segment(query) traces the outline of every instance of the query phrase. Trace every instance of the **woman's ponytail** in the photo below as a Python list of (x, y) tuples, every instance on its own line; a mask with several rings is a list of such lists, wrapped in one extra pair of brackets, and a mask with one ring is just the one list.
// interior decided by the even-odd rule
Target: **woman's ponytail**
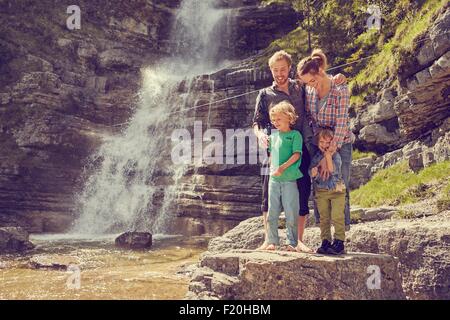
[(321, 49), (314, 49), (311, 55), (310, 56), (305, 58), (300, 61), (297, 67), (297, 74), (299, 75), (303, 75), (307, 73), (310, 73), (315, 74), (319, 73), (319, 69), (321, 69), (326, 70), (328, 66), (327, 61), (327, 59), (325, 55)]
[(326, 56), (321, 49), (314, 49), (311, 55), (311, 58), (317, 61), (319, 65), (319, 67), (325, 70), (327, 69), (328, 65), (327, 57)]

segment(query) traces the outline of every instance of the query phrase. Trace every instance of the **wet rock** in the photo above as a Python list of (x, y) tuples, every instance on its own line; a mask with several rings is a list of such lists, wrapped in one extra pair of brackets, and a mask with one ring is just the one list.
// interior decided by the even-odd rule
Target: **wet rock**
[[(331, 299), (405, 299), (401, 284), (401, 280), (397, 266), (399, 260), (387, 255), (381, 255), (358, 253), (352, 253), (337, 257), (294, 253), (270, 252), (263, 252), (243, 250), (235, 250), (224, 253), (206, 254), (202, 256), (200, 263), (201, 269), (193, 274), (188, 299), (214, 297), (224, 300), (231, 299), (235, 300), (248, 299), (278, 300)], [(368, 276), (374, 266), (378, 266), (381, 275), (380, 290), (375, 290), (374, 284), (369, 283)]]
[(53, 254), (49, 255), (43, 255), (35, 256), (30, 259), (28, 264), (31, 268), (35, 269), (58, 270), (64, 271), (68, 270), (72, 266), (78, 266), (80, 263), (80, 259), (74, 256), (62, 255)]
[(87, 83), (87, 87), (101, 93), (105, 93), (106, 91), (107, 78), (105, 77), (100, 77), (94, 76), (96, 77), (92, 77), (88, 78)]
[[(2, 43), (2, 61), (10, 72), (1, 78), (0, 99), (0, 187), (4, 192), (0, 198), (0, 222), (17, 222), (30, 232), (63, 232), (77, 216), (73, 194), (80, 193), (89, 170), (89, 156), (99, 148), (104, 138), (119, 132), (135, 110), (141, 79), (140, 68), (170, 55), (177, 44), (170, 41), (171, 23), (181, 0), (137, 0), (131, 5), (126, 3), (97, 0), (86, 3), (81, 30), (68, 32), (52, 17), (59, 16), (58, 10), (41, 1), (27, 7), (11, 2), (6, 13), (0, 13), (6, 19), (15, 15), (14, 23), (6, 26)], [(222, 234), (245, 218), (259, 214), (260, 182), (253, 166), (201, 168), (200, 183), (196, 183), (197, 175), (187, 177), (180, 192), (180, 211), (173, 214), (177, 222), (171, 232), (187, 234)], [(227, 27), (233, 38), (223, 42), (222, 53), (235, 57), (246, 57), (297, 27), (297, 13), (287, 4), (262, 7), (257, 0), (225, 1), (220, 5), (237, 19), (229, 19)], [(271, 83), (270, 72), (266, 69), (240, 63), (210, 76), (200, 76), (194, 81), (186, 81), (182, 91), (191, 93), (183, 103), (189, 106), (245, 93)], [(209, 108), (196, 110), (195, 119), (207, 123), (213, 128), (243, 128), (249, 125), (257, 92), (214, 105), (214, 112), (209, 113)], [(158, 182), (157, 188), (165, 189), (171, 182), (167, 177), (155, 177)], [(57, 226), (58, 216), (64, 216), (62, 224)], [(39, 21), (49, 21), (45, 26), (37, 25)]]
[(0, 253), (14, 253), (21, 252), (33, 249), (34, 245), (29, 241), (29, 236), (28, 232), (24, 229), (19, 227), (2, 227), (0, 230)]
[(115, 238), (115, 245), (122, 248), (135, 249), (144, 249), (152, 247), (152, 234), (148, 232), (127, 232)]

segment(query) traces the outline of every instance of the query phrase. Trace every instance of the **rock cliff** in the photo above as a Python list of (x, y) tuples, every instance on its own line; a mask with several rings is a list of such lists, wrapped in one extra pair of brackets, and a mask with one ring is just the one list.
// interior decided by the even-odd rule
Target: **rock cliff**
[[(401, 148), (413, 140), (420, 140), (428, 138), (432, 135), (432, 131), (441, 126), (450, 115), (449, 92), (450, 62), (450, 36), (448, 32), (450, 25), (450, 9), (448, 5), (443, 8), (425, 34), (416, 39), (414, 54), (403, 59), (399, 67), (396, 79), (390, 79), (385, 82), (384, 87), (377, 95), (375, 102), (366, 104), (353, 115), (352, 124), (353, 130), (358, 136), (356, 146), (363, 150), (372, 150), (383, 153)], [(398, 80), (398, 85), (393, 84), (394, 80)]]

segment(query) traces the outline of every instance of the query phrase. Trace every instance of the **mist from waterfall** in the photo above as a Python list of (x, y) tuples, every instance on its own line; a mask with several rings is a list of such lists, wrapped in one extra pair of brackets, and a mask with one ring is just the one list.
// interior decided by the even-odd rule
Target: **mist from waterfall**
[[(189, 90), (183, 93), (177, 92), (181, 81), (185, 80), (185, 86), (189, 88), (193, 77), (197, 75), (210, 73), (216, 69), (222, 61), (218, 53), (225, 26), (227, 10), (214, 8), (216, 0), (183, 0), (174, 20), (171, 41), (175, 44), (172, 56), (163, 60), (156, 66), (143, 70), (143, 84), (139, 94), (139, 103), (127, 127), (121, 134), (105, 138), (104, 142), (96, 154), (92, 156), (90, 167), (95, 171), (87, 180), (83, 190), (78, 196), (80, 216), (72, 229), (72, 233), (93, 234), (115, 233), (130, 230), (144, 230), (156, 233), (165, 233), (168, 214), (177, 195), (177, 184), (186, 169), (186, 165), (173, 165), (170, 160), (170, 153), (163, 152), (171, 143), (171, 134), (173, 129), (189, 125), (181, 110), (193, 106), (187, 105)], [(162, 177), (172, 181), (163, 188), (157, 186), (156, 180)], [(179, 113), (170, 114), (175, 111)]]

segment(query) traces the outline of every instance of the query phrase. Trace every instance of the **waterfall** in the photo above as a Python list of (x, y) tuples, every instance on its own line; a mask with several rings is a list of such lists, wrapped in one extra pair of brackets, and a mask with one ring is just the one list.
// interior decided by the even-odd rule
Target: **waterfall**
[[(177, 186), (186, 169), (186, 165), (174, 165), (170, 160), (171, 133), (173, 129), (193, 125), (181, 111), (192, 106), (188, 105), (190, 92), (193, 76), (210, 73), (216, 70), (224, 60), (220, 58), (219, 49), (224, 33), (222, 29), (227, 20), (227, 11), (215, 7), (216, 0), (183, 0), (177, 12), (173, 26), (171, 40), (175, 44), (172, 56), (161, 61), (157, 67), (150, 67), (143, 71), (143, 84), (139, 94), (139, 101), (134, 114), (125, 130), (118, 135), (106, 138), (103, 144), (91, 160), (90, 165), (94, 173), (88, 178), (82, 191), (78, 196), (80, 215), (72, 229), (73, 233), (95, 234), (114, 233), (129, 230), (149, 230), (154, 233), (165, 233), (168, 214), (177, 195)], [(182, 82), (188, 89), (185, 93), (180, 93), (179, 87)], [(157, 183), (157, 179), (167, 179), (167, 183), (162, 185)]]

